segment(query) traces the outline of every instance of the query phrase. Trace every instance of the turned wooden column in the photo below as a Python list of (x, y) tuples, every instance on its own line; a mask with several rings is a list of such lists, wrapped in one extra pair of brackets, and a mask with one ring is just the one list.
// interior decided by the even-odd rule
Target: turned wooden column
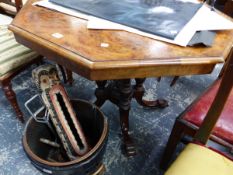
[(3, 80), (5, 81), (1, 82), (3, 89), (4, 92), (6, 97), (10, 103), (14, 110), (18, 119), (23, 123), (24, 121), (23, 114), (20, 109), (18, 104), (17, 101), (15, 93), (12, 89), (12, 86), (10, 80)]
[(143, 84), (145, 82), (145, 78), (140, 78), (142, 79), (137, 78), (139, 79), (135, 79), (136, 83), (134, 86), (131, 83), (131, 79), (112, 80), (106, 81), (96, 81), (97, 87), (95, 93), (97, 99), (95, 103), (97, 106), (101, 107), (107, 99), (108, 100), (109, 100), (113, 103), (118, 106), (120, 115), (120, 125), (123, 137), (123, 150), (126, 154), (128, 156), (132, 156), (136, 154), (136, 150), (132, 139), (129, 133), (129, 113), (131, 105), (131, 102), (132, 98), (135, 98), (139, 104), (143, 106), (150, 107), (163, 108), (167, 106), (167, 101), (165, 100), (161, 100), (149, 101), (143, 100), (143, 96), (145, 91)]
[(129, 113), (131, 105), (131, 101), (133, 96), (133, 88), (131, 84), (131, 80), (130, 79), (126, 79), (124, 80), (119, 80), (115, 83), (117, 83), (117, 88), (119, 92), (119, 99), (118, 104), (120, 116), (120, 123), (122, 134), (123, 134), (124, 150), (127, 156), (132, 156), (136, 154), (136, 149), (134, 144), (129, 134)]
[(119, 107), (120, 119), (120, 125), (123, 137), (123, 145), (124, 151), (128, 157), (136, 154), (135, 147), (132, 140), (129, 135), (129, 114), (130, 106), (133, 95), (133, 88), (131, 84), (131, 80), (129, 79), (125, 79), (123, 80), (102, 81), (96, 81), (97, 86), (98, 86), (95, 92), (97, 99), (95, 103), (99, 107), (103, 105), (106, 100), (110, 100), (113, 103)]

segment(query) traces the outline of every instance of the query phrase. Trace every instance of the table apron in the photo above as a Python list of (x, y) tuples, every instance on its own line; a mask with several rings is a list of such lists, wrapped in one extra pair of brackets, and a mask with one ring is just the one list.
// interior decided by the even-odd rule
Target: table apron
[(80, 64), (58, 53), (53, 51), (47, 47), (43, 45), (29, 40), (15, 33), (15, 37), (18, 42), (36, 51), (40, 54), (44, 56), (48, 59), (57, 63), (82, 76), (90, 80), (115, 80), (119, 79), (138, 78), (154, 77), (165, 76), (176, 76), (189, 75), (208, 74), (212, 72), (216, 64), (205, 63), (207, 64), (194, 64), (186, 65), (188, 64), (181, 65), (183, 64), (171, 65), (154, 65), (148, 66), (128, 67), (118, 67), (98, 69), (93, 69), (81, 63)]

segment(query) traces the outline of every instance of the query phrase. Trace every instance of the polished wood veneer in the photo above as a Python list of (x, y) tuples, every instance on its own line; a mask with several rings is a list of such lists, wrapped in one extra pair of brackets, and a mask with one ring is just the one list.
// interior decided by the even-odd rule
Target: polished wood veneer
[[(86, 26), (88, 21), (56, 12), (40, 7), (31, 6), (31, 3), (37, 0), (31, 0), (21, 11), (10, 26), (10, 28), (15, 34), (17, 40), (22, 43), (49, 58), (92, 80), (122, 79), (125, 78), (140, 78), (158, 76), (197, 74), (201, 74), (210, 73), (216, 63), (224, 62), (233, 42), (233, 31), (219, 31), (214, 42), (213, 47), (182, 47), (155, 40), (124, 31), (102, 30), (88, 30)], [(64, 35), (59, 39), (52, 36), (55, 32)], [(109, 47), (101, 47), (101, 43), (107, 43)]]

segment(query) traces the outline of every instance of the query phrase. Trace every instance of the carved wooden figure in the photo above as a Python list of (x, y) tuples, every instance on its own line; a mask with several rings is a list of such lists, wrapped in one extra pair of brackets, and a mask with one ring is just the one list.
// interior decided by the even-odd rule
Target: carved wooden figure
[(66, 151), (68, 157), (72, 160), (76, 159), (78, 157), (82, 156), (89, 151), (89, 147), (81, 125), (80, 124), (72, 106), (70, 102), (69, 98), (64, 88), (60, 83), (57, 71), (55, 66), (51, 65), (43, 65), (33, 70), (32, 75), (35, 82), (37, 86), (40, 91), (43, 101), (48, 111), (51, 121), (54, 126), (63, 146)]

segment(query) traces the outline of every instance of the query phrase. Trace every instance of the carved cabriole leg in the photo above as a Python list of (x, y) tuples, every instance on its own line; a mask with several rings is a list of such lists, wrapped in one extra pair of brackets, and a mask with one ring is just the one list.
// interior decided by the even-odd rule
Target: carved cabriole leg
[(15, 93), (12, 89), (12, 85), (11, 84), (10, 79), (9, 79), (2, 81), (3, 92), (4, 91), (6, 97), (10, 103), (14, 110), (18, 119), (23, 123), (24, 121), (23, 115), (18, 105)]
[(145, 79), (136, 79), (136, 85), (134, 86), (131, 85), (131, 80), (129, 79), (124, 79), (124, 80), (102, 81), (96, 81), (98, 87), (95, 92), (97, 99), (95, 103), (97, 106), (101, 107), (104, 103), (106, 100), (110, 100), (111, 102), (115, 104), (119, 107), (120, 119), (121, 130), (123, 135), (123, 145), (127, 156), (132, 156), (136, 154), (136, 150), (133, 142), (129, 134), (129, 113), (131, 101), (133, 97), (135, 98), (140, 105), (148, 107), (154, 107), (163, 108), (167, 106), (167, 101), (164, 100), (148, 101), (142, 99), (143, 96), (145, 91), (143, 85)]
[(125, 150), (127, 156), (131, 156), (136, 154), (135, 148), (131, 138), (130, 137), (128, 132), (129, 130), (129, 115), (130, 105), (133, 94), (133, 90), (130, 79), (125, 79), (127, 80), (123, 80), (103, 81), (98, 81), (96, 82), (98, 87), (95, 92), (97, 99), (95, 103), (99, 107), (103, 105), (106, 100), (110, 100), (113, 103), (119, 107), (120, 118), (120, 122), (123, 138), (123, 146)]
[(119, 90), (120, 96), (118, 103), (119, 110), (120, 114), (120, 121), (121, 129), (123, 136), (124, 146), (124, 150), (128, 157), (129, 156), (133, 156), (136, 154), (136, 150), (133, 142), (130, 136), (129, 135), (129, 112), (133, 95), (133, 89), (131, 85), (131, 80), (129, 79), (125, 79), (127, 80), (119, 80), (117, 81), (117, 85)]
[(159, 99), (154, 101), (148, 101), (143, 99), (143, 96), (145, 92), (145, 90), (143, 86), (144, 83), (146, 79), (144, 78), (136, 78), (135, 81), (136, 81), (136, 85), (134, 87), (134, 97), (139, 104), (145, 107), (156, 108), (164, 108), (168, 106), (168, 102), (167, 101), (163, 99)]

